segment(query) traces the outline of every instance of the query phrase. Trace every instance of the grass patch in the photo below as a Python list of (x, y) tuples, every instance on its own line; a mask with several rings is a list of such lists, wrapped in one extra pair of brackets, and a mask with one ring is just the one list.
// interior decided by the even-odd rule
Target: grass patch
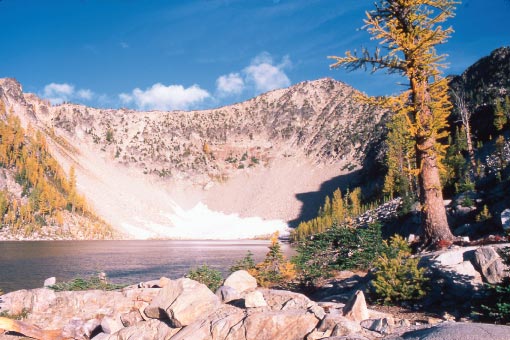
[(123, 288), (127, 286), (127, 284), (114, 284), (106, 282), (104, 279), (101, 279), (97, 276), (91, 276), (87, 278), (81, 278), (79, 277), (72, 280), (56, 284), (48, 287), (49, 288), (55, 291), (73, 291), (96, 290), (101, 290), (108, 291), (117, 290)]
[(16, 320), (23, 320), (27, 318), (28, 314), (29, 314), (28, 309), (24, 308), (23, 308), (20, 314), (11, 314), (7, 311), (0, 312), (0, 317), (3, 317)]

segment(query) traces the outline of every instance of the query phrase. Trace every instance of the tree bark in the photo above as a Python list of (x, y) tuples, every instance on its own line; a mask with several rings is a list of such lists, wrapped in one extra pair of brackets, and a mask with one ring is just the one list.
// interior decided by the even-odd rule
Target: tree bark
[(417, 145), (417, 156), (418, 164), (421, 164), (421, 170), (418, 177), (420, 190), (420, 199), (422, 206), (422, 223), (424, 230), (427, 245), (436, 245), (440, 240), (451, 241), (455, 238), (450, 230), (447, 220), (446, 211), (444, 204), (436, 155), (432, 152), (422, 151), (421, 148), (432, 145), (436, 142), (432, 138), (427, 138)]
[(422, 207), (422, 225), (424, 229), (425, 237), (425, 244), (429, 246), (437, 246), (438, 242), (442, 240), (447, 241), (453, 241), (454, 237), (450, 229), (447, 221), (446, 210), (444, 204), (437, 157), (436, 144), (437, 142), (434, 136), (430, 133), (431, 129), (430, 125), (433, 120), (433, 113), (428, 105), (431, 100), (428, 90), (429, 86), (428, 82), (421, 77), (411, 79), (411, 86), (415, 107), (419, 109), (415, 114), (415, 118), (421, 127), (421, 131), (418, 131), (416, 135), (416, 157), (419, 170), (418, 178), (420, 191), (420, 200)]

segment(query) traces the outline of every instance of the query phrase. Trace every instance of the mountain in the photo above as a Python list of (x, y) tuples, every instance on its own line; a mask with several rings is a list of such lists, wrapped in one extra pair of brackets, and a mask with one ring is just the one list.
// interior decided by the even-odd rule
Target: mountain
[[(462, 89), (468, 106), (472, 111), (472, 125), (474, 134), (480, 140), (485, 141), (489, 140), (491, 135), (495, 136), (495, 129), (493, 125), (495, 104), (497, 100), (503, 101), (505, 97), (510, 95), (510, 47), (501, 47), (493, 51), (487, 56), (482, 58), (468, 68), (460, 75), (451, 77), (450, 80), (450, 86), (455, 89)], [(452, 118), (456, 119), (455, 114)]]
[(382, 140), (385, 111), (356, 102), (357, 91), (346, 84), (327, 78), (297, 84), (289, 88), (271, 91), (244, 102), (216, 109), (199, 111), (141, 112), (125, 109), (99, 109), (67, 103), (54, 106), (32, 94), (23, 93), (21, 85), (13, 79), (0, 79), (0, 97), (8, 111), (19, 117), (23, 126), (31, 126), (45, 135), (52, 154), (65, 169), (76, 168), (77, 189), (83, 193), (98, 214), (127, 237), (138, 238), (170, 237), (177, 238), (227, 238), (250, 237), (267, 234), (277, 229), (284, 231), (288, 222), (312, 216), (325, 196), (338, 187), (354, 186), (360, 180), (361, 166), (372, 161), (374, 146)]
[(0, 101), (0, 239), (23, 239), (27, 238), (48, 239), (95, 239), (112, 238), (113, 234), (110, 226), (97, 216), (77, 190), (74, 169), (70, 169), (68, 177), (56, 160), (50, 153), (46, 139), (40, 131), (34, 130), (30, 124), (26, 129), (22, 127), (19, 117), (6, 111), (4, 103)]

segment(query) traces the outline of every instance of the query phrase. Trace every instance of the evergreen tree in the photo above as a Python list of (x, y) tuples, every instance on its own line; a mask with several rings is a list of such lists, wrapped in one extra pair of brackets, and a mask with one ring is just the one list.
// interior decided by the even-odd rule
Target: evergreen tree
[(296, 272), (293, 264), (286, 260), (283, 254), (278, 238), (278, 232), (275, 232), (271, 238), (271, 245), (269, 246), (269, 250), (263, 262), (257, 264), (255, 269), (253, 272), (259, 284), (264, 287), (275, 286), (280, 286), (284, 285), (295, 278)]
[(340, 223), (344, 221), (346, 213), (343, 201), (341, 190), (338, 188), (334, 191), (333, 195), (332, 212), (332, 218), (334, 222)]
[(463, 192), (463, 184), (470, 181), (467, 169), (467, 161), (463, 154), (467, 150), (467, 145), (465, 135), (462, 130), (456, 127), (452, 141), (452, 136), (447, 137), (449, 146), (446, 153), (445, 162), (446, 170), (444, 174), (444, 182), (446, 187), (453, 188), (458, 192)]
[(76, 177), (75, 170), (74, 166), (71, 166), (69, 172), (69, 189), (68, 204), (71, 208), (71, 211), (74, 213), (76, 209), (77, 204), (78, 196), (76, 188)]
[(383, 192), (393, 198), (395, 194), (402, 197), (415, 196), (415, 177), (412, 173), (412, 169), (416, 168), (414, 163), (415, 155), (415, 151), (412, 139), (410, 134), (406, 127), (406, 116), (399, 114), (394, 114), (387, 126), (389, 131), (386, 140), (387, 149), (386, 158), (386, 164), (388, 168), (384, 183)]
[(510, 98), (509, 96), (505, 96), (505, 102), (504, 106), (505, 112), (507, 119), (507, 121), (510, 120)]
[(454, 238), (449, 228), (444, 205), (440, 175), (441, 160), (446, 148), (438, 142), (447, 136), (447, 118), (452, 107), (447, 94), (447, 80), (441, 76), (440, 70), (444, 56), (437, 54), (435, 46), (444, 43), (453, 31), (451, 28), (442, 28), (441, 23), (454, 16), (454, 6), (457, 2), (452, 0), (380, 0), (376, 4), (376, 9), (366, 14), (365, 29), (388, 50), (388, 54), (382, 55), (379, 47), (372, 56), (365, 48), (360, 56), (355, 53), (347, 52), (345, 57), (330, 57), (336, 60), (332, 68), (344, 67), (353, 70), (371, 66), (373, 72), (383, 68), (390, 73), (397, 73), (409, 79), (409, 89), (397, 96), (382, 98), (363, 98), (368, 102), (390, 108), (406, 117), (408, 129), (415, 145), (418, 181), (422, 206), (423, 226), (427, 245), (435, 245), (441, 240), (450, 241)]
[(496, 102), (494, 114), (494, 125), (497, 131), (502, 131), (507, 122), (507, 116), (503, 107), (500, 101), (498, 99)]

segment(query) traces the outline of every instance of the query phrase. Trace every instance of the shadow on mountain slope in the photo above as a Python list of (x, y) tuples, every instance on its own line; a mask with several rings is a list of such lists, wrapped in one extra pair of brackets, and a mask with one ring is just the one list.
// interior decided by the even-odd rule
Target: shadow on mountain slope
[(288, 222), (289, 226), (293, 228), (297, 227), (300, 222), (315, 218), (319, 209), (323, 204), (326, 196), (332, 196), (333, 192), (338, 188), (340, 188), (344, 194), (348, 187), (351, 189), (361, 184), (363, 171), (360, 169), (352, 172), (334, 177), (322, 183), (318, 191), (299, 193), (295, 195), (298, 200), (302, 202), (302, 205), (299, 216), (295, 219)]

